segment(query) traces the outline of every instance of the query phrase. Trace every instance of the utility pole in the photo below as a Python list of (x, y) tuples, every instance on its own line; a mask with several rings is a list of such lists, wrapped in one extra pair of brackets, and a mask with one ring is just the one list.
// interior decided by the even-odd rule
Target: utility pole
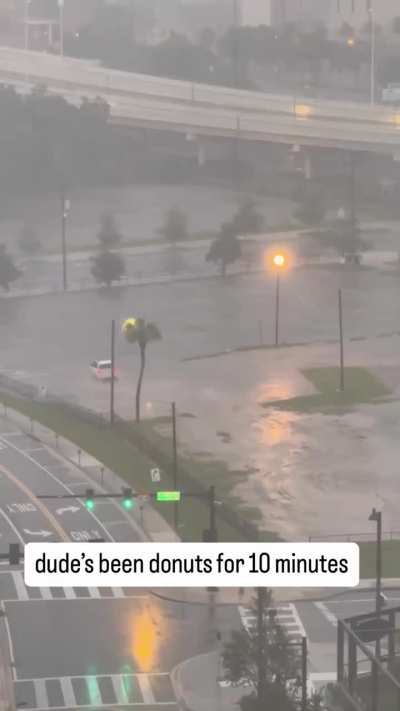
[(276, 287), (275, 310), (275, 347), (278, 347), (279, 343), (279, 327), (280, 305), (280, 276), (279, 271), (276, 276)]
[(342, 291), (340, 288), (338, 291), (338, 303), (339, 325), (340, 349), (340, 391), (344, 393), (344, 355), (343, 332), (343, 321), (342, 298)]
[(110, 424), (114, 426), (115, 416), (114, 406), (115, 386), (115, 321), (113, 318), (111, 325), (111, 371), (110, 394)]
[[(171, 405), (172, 421), (172, 437), (173, 459), (173, 487), (175, 491), (178, 490), (178, 467), (177, 444), (176, 419), (176, 403), (172, 401)], [(178, 529), (179, 525), (178, 516), (179, 509), (178, 508), (178, 502), (174, 502), (174, 529), (178, 534)]]
[(61, 194), (61, 202), (62, 218), (61, 222), (62, 252), (63, 285), (64, 291), (67, 291), (68, 286), (67, 281), (67, 257), (66, 234), (67, 220), (69, 212), (70, 206), (70, 201), (66, 197), (64, 188)]
[(264, 622), (264, 618), (265, 598), (266, 592), (264, 588), (257, 588), (257, 698), (260, 709), (264, 703), (265, 695), (266, 669), (265, 650), (266, 638), (266, 634)]
[(368, 9), (370, 21), (370, 103), (372, 107), (375, 103), (375, 76), (376, 54), (376, 34), (375, 11), (373, 5), (373, 0), (369, 0), (369, 5)]
[(307, 679), (308, 671), (307, 658), (308, 654), (307, 643), (307, 638), (302, 636), (301, 647), (302, 669), (302, 688), (301, 707), (301, 711), (307, 711), (308, 700), (307, 697)]
[[(380, 619), (382, 604), (381, 584), (382, 576), (382, 512), (373, 508), (368, 520), (376, 523), (376, 531), (377, 535), (376, 540), (376, 618)], [(371, 696), (371, 711), (378, 711), (379, 689), (379, 670), (377, 664), (373, 663), (372, 667)], [(375, 645), (375, 657), (379, 662), (381, 654), (380, 641), (378, 638)]]
[(216, 521), (215, 502), (216, 504), (215, 495), (215, 486), (210, 486), (209, 489), (209, 529), (212, 542), (213, 541), (217, 541), (218, 535), (216, 525)]
[(60, 56), (64, 56), (64, 0), (58, 0), (59, 14), (59, 24), (60, 44)]

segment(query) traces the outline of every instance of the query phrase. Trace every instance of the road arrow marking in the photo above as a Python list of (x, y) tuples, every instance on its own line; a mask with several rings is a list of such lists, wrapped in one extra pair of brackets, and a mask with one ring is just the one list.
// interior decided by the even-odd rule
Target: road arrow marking
[(80, 509), (80, 507), (72, 506), (68, 507), (62, 508), (56, 510), (56, 512), (58, 515), (62, 515), (65, 513), (69, 512), (74, 513), (79, 511)]
[(31, 536), (37, 536), (41, 537), (46, 538), (52, 535), (52, 533), (50, 531), (44, 530), (33, 532), (27, 529), (23, 529), (24, 533)]

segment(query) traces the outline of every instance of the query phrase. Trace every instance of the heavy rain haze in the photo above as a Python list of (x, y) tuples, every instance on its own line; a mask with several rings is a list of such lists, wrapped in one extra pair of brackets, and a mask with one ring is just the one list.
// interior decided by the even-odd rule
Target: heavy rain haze
[[(0, 622), (0, 705), (9, 711), (133, 707), (198, 711), (395, 711), (400, 697), (398, 614), (400, 594), (398, 471), (400, 367), (400, 7), (392, 0), (0, 0)], [(24, 546), (29, 542), (165, 542), (178, 557), (181, 541), (213, 544), (271, 542), (357, 542), (360, 547), (360, 584), (353, 590), (316, 588), (243, 588), (153, 589), (142, 587), (29, 587), (24, 580)]]

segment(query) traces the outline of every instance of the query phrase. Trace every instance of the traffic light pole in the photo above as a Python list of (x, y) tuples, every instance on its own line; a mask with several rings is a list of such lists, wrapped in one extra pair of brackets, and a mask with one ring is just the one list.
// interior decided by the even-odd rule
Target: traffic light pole
[(67, 207), (65, 193), (63, 190), (61, 198), (62, 218), (61, 224), (62, 230), (61, 238), (62, 236), (62, 258), (63, 280), (63, 290), (66, 291), (67, 289), (67, 256), (66, 239)]
[[(171, 406), (172, 416), (172, 437), (173, 459), (173, 482), (174, 490), (178, 490), (178, 467), (177, 444), (176, 417), (176, 403), (172, 402)], [(174, 504), (174, 529), (178, 534), (179, 522), (178, 518), (179, 514), (178, 504), (176, 501)]]
[(111, 329), (111, 372), (110, 395), (110, 424), (113, 425), (115, 417), (114, 406), (115, 384), (115, 320), (112, 320)]
[(209, 501), (209, 526), (210, 536), (212, 541), (217, 541), (218, 535), (216, 525), (216, 512), (215, 508), (216, 504), (215, 495), (215, 486), (210, 486), (208, 495)]

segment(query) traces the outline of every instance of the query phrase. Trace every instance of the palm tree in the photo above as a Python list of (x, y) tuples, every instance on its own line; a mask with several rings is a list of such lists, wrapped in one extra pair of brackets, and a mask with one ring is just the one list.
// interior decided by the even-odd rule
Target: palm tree
[(140, 351), (140, 369), (136, 392), (136, 421), (140, 422), (140, 404), (141, 390), (146, 360), (146, 348), (148, 343), (157, 340), (161, 340), (162, 336), (159, 327), (153, 322), (147, 322), (141, 318), (130, 318), (125, 321), (122, 328), (123, 333), (129, 343), (137, 343)]

